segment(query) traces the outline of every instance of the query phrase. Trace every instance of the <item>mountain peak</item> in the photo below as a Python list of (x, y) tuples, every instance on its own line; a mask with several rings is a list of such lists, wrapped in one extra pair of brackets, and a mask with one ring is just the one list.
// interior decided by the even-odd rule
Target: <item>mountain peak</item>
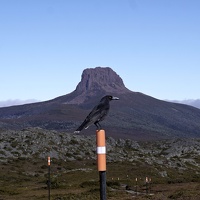
[(99, 91), (103, 91), (107, 93), (122, 93), (127, 92), (128, 89), (125, 86), (122, 79), (121, 79), (119, 75), (110, 68), (108, 67), (97, 67), (95, 68), (90, 68), (86, 69), (83, 71), (81, 80), (79, 84), (77, 85), (76, 90), (76, 91), (81, 93), (84, 92)]
[(79, 105), (82, 104), (87, 105), (85, 104), (90, 104), (98, 98), (100, 99), (102, 96), (107, 95), (118, 95), (130, 92), (125, 86), (122, 79), (121, 79), (119, 75), (110, 68), (108, 67), (98, 67), (94, 68), (88, 68), (84, 70), (81, 77), (81, 81), (78, 84), (76, 88), (72, 93), (56, 98), (56, 101), (61, 103), (68, 104), (75, 104)]

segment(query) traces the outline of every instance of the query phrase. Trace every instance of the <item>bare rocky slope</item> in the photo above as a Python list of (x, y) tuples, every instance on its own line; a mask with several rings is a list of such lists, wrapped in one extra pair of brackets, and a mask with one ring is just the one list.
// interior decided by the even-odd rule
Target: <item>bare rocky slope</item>
[[(81, 80), (74, 91), (69, 94), (67, 94), (49, 101), (19, 106), (15, 106), (4, 108), (0, 108), (0, 130), (7, 130), (9, 129), (18, 130), (29, 127), (40, 127), (44, 129), (62, 131), (64, 130), (72, 133), (83, 120), (93, 107), (98, 103), (102, 96), (109, 94), (120, 97), (120, 100), (111, 102), (111, 107), (109, 115), (102, 124), (108, 135), (117, 138), (131, 138), (137, 140), (146, 140), (180, 138), (187, 138), (200, 137), (200, 110), (191, 106), (163, 101), (154, 98), (138, 92), (134, 92), (127, 89), (119, 75), (110, 68), (96, 67), (98, 68), (86, 69), (83, 72)], [(95, 131), (95, 126), (83, 131), (83, 134), (93, 134)]]
[[(28, 128), (20, 131), (9, 130), (0, 132), (0, 159), (1, 163), (6, 163), (14, 159), (21, 159), (27, 160), (35, 158), (39, 159), (40, 158), (45, 160), (49, 155), (52, 159), (63, 160), (66, 162), (80, 160), (96, 161), (96, 139), (94, 135), (89, 136), (79, 135), (73, 135), (66, 132), (61, 132), (45, 130), (40, 128)], [(128, 139), (115, 139), (111, 137), (107, 137), (106, 141), (107, 151), (107, 162), (126, 162), (133, 163), (133, 165), (141, 165), (154, 166), (154, 169), (159, 177), (166, 177), (170, 176), (170, 170), (177, 170), (177, 175), (186, 172), (192, 172), (191, 181), (199, 177), (199, 173), (198, 170), (200, 166), (199, 164), (200, 158), (199, 159), (200, 149), (200, 139), (176, 139), (159, 141), (149, 142), (139, 142)]]

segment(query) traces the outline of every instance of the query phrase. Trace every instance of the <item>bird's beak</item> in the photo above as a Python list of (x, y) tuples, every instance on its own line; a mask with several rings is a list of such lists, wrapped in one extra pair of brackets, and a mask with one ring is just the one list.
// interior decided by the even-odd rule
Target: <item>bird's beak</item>
[(112, 100), (119, 100), (119, 98), (117, 97), (112, 97)]

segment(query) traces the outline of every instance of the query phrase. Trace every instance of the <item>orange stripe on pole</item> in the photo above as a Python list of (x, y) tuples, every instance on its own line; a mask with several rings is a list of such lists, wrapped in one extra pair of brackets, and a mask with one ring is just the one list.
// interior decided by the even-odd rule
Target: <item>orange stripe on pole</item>
[(105, 131), (103, 130), (97, 130), (96, 133), (97, 150), (97, 163), (98, 171), (106, 171), (106, 148), (105, 135)]
[(50, 166), (50, 157), (48, 157), (48, 166)]

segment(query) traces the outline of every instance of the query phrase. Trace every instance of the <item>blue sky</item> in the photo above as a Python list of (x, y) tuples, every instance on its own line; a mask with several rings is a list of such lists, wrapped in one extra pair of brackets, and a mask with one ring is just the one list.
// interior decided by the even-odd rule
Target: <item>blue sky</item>
[(86, 68), (93, 68), (97, 66), (109, 66), (124, 80), (126, 87), (133, 91), (141, 92), (159, 99), (181, 100), (186, 99), (200, 99), (200, 0), (194, 0), (0, 0), (0, 67), (1, 71), (0, 88), (0, 101), (16, 99), (27, 100), (27, 99), (48, 100), (72, 92), (80, 80), (82, 71)]

